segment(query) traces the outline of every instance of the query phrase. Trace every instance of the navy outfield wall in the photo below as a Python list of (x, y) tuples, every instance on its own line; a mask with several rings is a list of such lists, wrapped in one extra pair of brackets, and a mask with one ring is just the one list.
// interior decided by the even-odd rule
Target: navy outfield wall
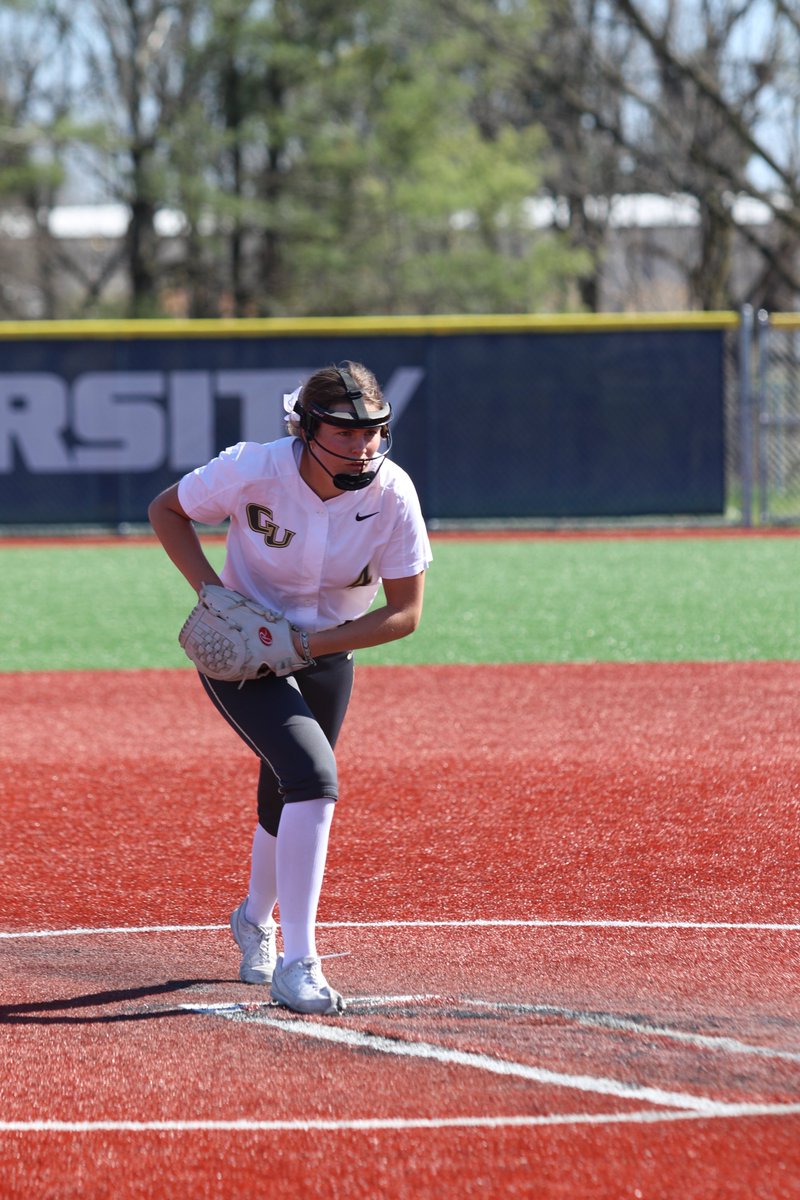
[(396, 413), (394, 458), (414, 476), (427, 520), (606, 517), (667, 514), (718, 514), (724, 511), (724, 336), (738, 321), (736, 314), (698, 314), (684, 317), (616, 318), (420, 318), (223, 322), (145, 322), (0, 325), (0, 525), (142, 522), (151, 497), (185, 472), (241, 439), (266, 441), (283, 434), (282, 396), (320, 365), (353, 357), (374, 369)]

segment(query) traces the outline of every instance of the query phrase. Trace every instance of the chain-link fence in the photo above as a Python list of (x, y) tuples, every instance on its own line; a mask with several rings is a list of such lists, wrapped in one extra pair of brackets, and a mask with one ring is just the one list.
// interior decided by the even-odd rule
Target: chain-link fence
[(800, 314), (770, 314), (743, 308), (738, 327), (725, 333), (725, 440), (726, 518), (730, 523), (751, 526), (800, 524)]
[(761, 311), (757, 316), (754, 370), (755, 476), (757, 483), (759, 520), (761, 524), (779, 524), (800, 522), (800, 314), (771, 315)]

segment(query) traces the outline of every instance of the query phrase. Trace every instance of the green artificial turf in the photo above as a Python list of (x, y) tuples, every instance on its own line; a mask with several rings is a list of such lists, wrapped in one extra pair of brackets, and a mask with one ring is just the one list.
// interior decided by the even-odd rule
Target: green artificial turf
[[(800, 657), (800, 537), (703, 537), (682, 538), (434, 539), (434, 564), (428, 576), (423, 624), (412, 638), (358, 653), (363, 663), (431, 663), (794, 659)], [(117, 544), (5, 545), (0, 549), (4, 638), (0, 655), (1, 670), (98, 669), (188, 666), (175, 638), (195, 596), (157, 545), (121, 541)], [(219, 542), (207, 543), (208, 556), (219, 566), (225, 553)]]
[(386, 662), (643, 661), (781, 659), (800, 657), (800, 538), (646, 538), (564, 539), (435, 542), (422, 628), (411, 641), (360, 653), (361, 662), (372, 656)]

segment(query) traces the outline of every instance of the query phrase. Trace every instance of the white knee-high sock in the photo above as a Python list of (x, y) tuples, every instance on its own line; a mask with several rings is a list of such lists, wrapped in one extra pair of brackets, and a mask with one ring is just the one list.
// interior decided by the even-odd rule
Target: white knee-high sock
[(315, 930), (317, 909), (324, 875), (329, 835), (335, 804), (333, 800), (320, 799), (310, 801), (287, 803), (282, 811), (277, 840), (277, 883), (281, 930), (284, 944), (284, 960), (286, 964), (316, 953)]
[(276, 838), (270, 835), (260, 824), (256, 826), (253, 838), (249, 889), (245, 915), (247, 920), (256, 925), (263, 926), (271, 919), (277, 899)]

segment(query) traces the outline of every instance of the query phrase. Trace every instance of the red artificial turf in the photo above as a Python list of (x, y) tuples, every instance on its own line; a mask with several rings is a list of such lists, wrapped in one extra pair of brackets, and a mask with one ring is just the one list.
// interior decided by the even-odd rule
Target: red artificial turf
[[(399, 1058), (358, 1043), (326, 1044), (293, 1031), (283, 1010), (254, 1009), (235, 1021), (207, 1014), (202, 1005), (268, 1002), (268, 990), (240, 985), (226, 917), (243, 893), (254, 814), (255, 760), (213, 711), (192, 673), (163, 671), (0, 675), (5, 884), (0, 1004), (5, 1052), (0, 1069), (0, 1192), (4, 1197), (401, 1197), (498, 1196), (782, 1199), (800, 1194), (800, 1117), (790, 1112), (675, 1120), (677, 1109), (564, 1081), (586, 1078), (703, 1097), (714, 1103), (788, 1105), (800, 1101), (799, 925), (800, 663), (361, 668), (339, 752), (342, 786), (321, 910), (320, 950), (334, 955), (325, 972), (353, 1000), (338, 1029), (543, 1069), (563, 1079), (548, 1083), (421, 1057)], [(408, 1121), (406, 1128), (302, 1128), (313, 1121)], [(89, 1122), (86, 1131), (35, 1132), (33, 1121)], [(289, 1128), (224, 1130), (214, 1122), (283, 1121)], [(760, 1056), (690, 1041), (694, 1035), (760, 1048)], [(170, 1130), (120, 1130), (123, 1121), (181, 1123)], [(528, 1117), (566, 1123), (514, 1127)], [(456, 1123), (444, 1129), (412, 1124), (439, 1119)]]

